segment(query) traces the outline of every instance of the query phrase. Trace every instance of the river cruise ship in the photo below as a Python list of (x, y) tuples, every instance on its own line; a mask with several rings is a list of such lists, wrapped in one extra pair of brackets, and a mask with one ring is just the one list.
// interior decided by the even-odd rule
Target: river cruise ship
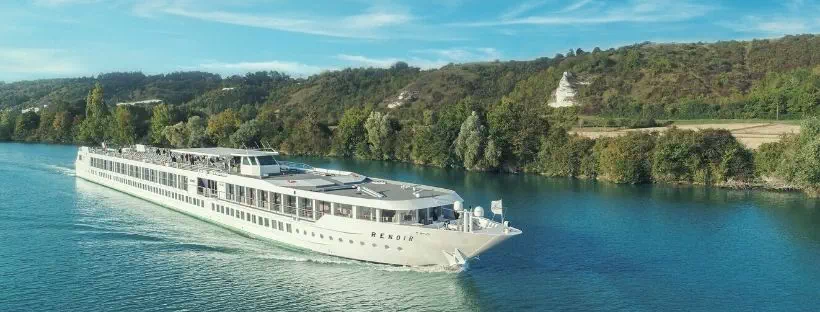
[(371, 262), (407, 266), (427, 266), (431, 265), (462, 266), (471, 258), (522, 232), (504, 221), (499, 201), (493, 202), (492, 217), (486, 217), (483, 208), (465, 208), (461, 197), (454, 191), (437, 187), (387, 180), (344, 171), (315, 168), (308, 165), (276, 160), (278, 153), (271, 151), (219, 148), (168, 149), (137, 145), (128, 148), (80, 147), (75, 164), (78, 177), (161, 205), (188, 215), (214, 223), (242, 233), (330, 255)]

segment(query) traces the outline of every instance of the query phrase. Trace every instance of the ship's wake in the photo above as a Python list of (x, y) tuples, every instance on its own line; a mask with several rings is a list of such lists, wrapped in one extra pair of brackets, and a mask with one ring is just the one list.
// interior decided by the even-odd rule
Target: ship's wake
[(399, 266), (386, 264), (372, 263), (318, 254), (308, 252), (300, 254), (288, 255), (266, 254), (261, 254), (255, 257), (262, 260), (269, 260), (312, 263), (326, 265), (358, 266), (367, 269), (386, 272), (406, 272), (429, 273), (461, 273), (468, 269), (468, 265), (458, 266), (435, 265), (427, 266)]
[(46, 169), (50, 172), (61, 174), (67, 176), (76, 176), (76, 172), (75, 169), (71, 168), (64, 167), (56, 165), (45, 165)]

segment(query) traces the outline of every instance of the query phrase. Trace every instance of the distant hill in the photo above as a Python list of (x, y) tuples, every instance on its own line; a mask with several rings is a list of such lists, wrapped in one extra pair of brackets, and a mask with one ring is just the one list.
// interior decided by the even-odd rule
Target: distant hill
[[(479, 106), (486, 108), (505, 99), (531, 106), (547, 106), (564, 72), (570, 72), (579, 82), (575, 99), (581, 114), (633, 118), (767, 118), (779, 113), (781, 117), (796, 117), (815, 113), (818, 102), (816, 77), (820, 68), (820, 36), (800, 35), (768, 40), (730, 41), (711, 43), (667, 44), (643, 43), (614, 49), (586, 51), (575, 49), (566, 54), (532, 60), (460, 64), (451, 64), (438, 69), (421, 70), (400, 62), (390, 68), (355, 68), (326, 72), (306, 78), (294, 78), (278, 73), (258, 73), (223, 78), (217, 75), (203, 72), (180, 72), (157, 75), (145, 75), (141, 73), (110, 73), (92, 77), (27, 81), (0, 84), (0, 108), (23, 108), (58, 103), (82, 105), (95, 82), (99, 81), (105, 89), (105, 102), (109, 104), (160, 98), (166, 103), (211, 115), (228, 108), (239, 109), (245, 105), (275, 107), (280, 114), (300, 116), (311, 113), (325, 123), (336, 125), (345, 109), (356, 106), (376, 108), (404, 118), (420, 118), (426, 110), (435, 111), (468, 98)], [(404, 91), (412, 92), (415, 96), (411, 101), (392, 109), (386, 107)]]

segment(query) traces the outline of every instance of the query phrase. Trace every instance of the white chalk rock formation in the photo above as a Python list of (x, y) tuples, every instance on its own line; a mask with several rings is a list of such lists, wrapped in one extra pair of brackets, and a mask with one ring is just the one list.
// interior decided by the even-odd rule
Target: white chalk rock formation
[(558, 86), (554, 92), (551, 100), (549, 103), (550, 106), (555, 107), (566, 107), (575, 106), (576, 104), (575, 98), (577, 94), (576, 84), (573, 74), (568, 72), (564, 72)]

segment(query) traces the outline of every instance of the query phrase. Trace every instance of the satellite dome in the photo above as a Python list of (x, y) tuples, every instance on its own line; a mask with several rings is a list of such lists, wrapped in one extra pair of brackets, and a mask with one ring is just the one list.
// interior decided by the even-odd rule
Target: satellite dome
[(458, 212), (462, 212), (464, 210), (463, 207), (463, 203), (460, 201), (455, 201), (454, 204), (454, 211)]
[(476, 217), (483, 217), (484, 215), (484, 209), (480, 206), (478, 206), (473, 209), (473, 215)]

